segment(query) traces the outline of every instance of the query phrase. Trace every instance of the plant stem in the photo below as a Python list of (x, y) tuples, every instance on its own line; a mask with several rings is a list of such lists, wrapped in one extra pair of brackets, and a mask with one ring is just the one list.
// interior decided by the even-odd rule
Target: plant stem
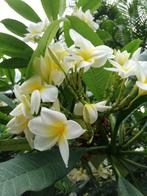
[(126, 158), (123, 158), (123, 160), (135, 166), (140, 168), (145, 169), (147, 170), (147, 166), (141, 164)]
[(144, 131), (147, 130), (147, 123), (145, 123), (145, 124), (141, 130), (142, 131), (140, 131), (133, 137), (125, 144), (121, 147), (123, 148), (126, 148), (133, 144)]

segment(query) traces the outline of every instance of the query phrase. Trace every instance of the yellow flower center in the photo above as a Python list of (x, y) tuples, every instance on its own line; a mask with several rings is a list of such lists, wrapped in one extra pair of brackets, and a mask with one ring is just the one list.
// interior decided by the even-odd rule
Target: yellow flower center
[(92, 50), (84, 50), (80, 51), (76, 54), (78, 55), (82, 57), (83, 57), (84, 60), (90, 62), (91, 62), (91, 53), (94, 51)]
[(67, 127), (65, 123), (62, 121), (58, 121), (60, 122), (55, 122), (57, 123), (52, 126), (54, 134), (53, 132), (53, 134), (57, 137), (61, 137), (65, 136), (67, 131)]

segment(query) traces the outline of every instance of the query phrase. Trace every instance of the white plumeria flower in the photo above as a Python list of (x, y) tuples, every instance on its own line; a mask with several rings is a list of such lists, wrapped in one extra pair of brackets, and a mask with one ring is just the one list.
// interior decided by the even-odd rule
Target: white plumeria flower
[(49, 24), (47, 20), (44, 21), (46, 22), (42, 22), (34, 23), (30, 24), (28, 28), (27, 27), (28, 32), (29, 33), (25, 34), (24, 41), (27, 42), (31, 41), (32, 42), (36, 42), (34, 41), (41, 37), (43, 33), (46, 29)]
[(86, 10), (86, 12), (83, 12), (81, 7), (79, 8), (75, 7), (74, 11), (73, 11), (72, 15), (77, 17), (82, 20), (86, 23), (87, 23), (88, 26), (92, 29), (94, 30), (92, 31), (96, 31), (99, 27), (99, 26), (95, 21), (94, 23), (94, 18), (90, 12), (90, 10)]
[(13, 117), (9, 122), (7, 125), (8, 129), (9, 132), (13, 134), (19, 134), (24, 133), (27, 140), (31, 147), (33, 148), (34, 142), (33, 143), (34, 138), (34, 134), (29, 130), (28, 125), (29, 120), (33, 118), (31, 112), (30, 104), (30, 100), (25, 96), (23, 95), (21, 99), (22, 101), (22, 103), (21, 103), (9, 114), (13, 116)]
[(92, 124), (97, 120), (98, 116), (98, 112), (103, 112), (109, 110), (107, 109), (111, 109), (111, 106), (106, 106), (106, 101), (103, 101), (93, 104), (88, 103), (84, 105), (80, 102), (76, 104), (75, 105), (74, 110), (74, 114), (76, 115), (83, 116), (84, 121), (88, 123)]
[(136, 75), (137, 79), (136, 84), (138, 87), (140, 91), (139, 92), (140, 95), (147, 94), (147, 61), (139, 61), (136, 69)]
[(79, 137), (85, 132), (80, 125), (76, 122), (71, 120), (67, 120), (66, 116), (63, 114), (59, 112), (48, 109), (43, 107), (41, 111), (41, 116), (37, 117), (33, 119), (29, 122), (29, 127), (31, 131), (35, 134), (34, 147), (36, 149), (42, 151), (52, 148), (54, 145), (58, 144), (61, 155), (66, 167), (68, 166), (69, 154), (69, 148), (67, 140), (70, 139), (74, 139)]
[(138, 48), (134, 53), (132, 56), (132, 59), (136, 62), (135, 67), (136, 65), (135, 74), (137, 78), (136, 85), (138, 86), (139, 90), (139, 94), (142, 95), (147, 94), (147, 61), (141, 61), (139, 60), (141, 53), (141, 48)]
[(86, 169), (80, 168), (79, 169), (75, 168), (74, 169), (73, 168), (67, 176), (69, 179), (71, 181), (76, 184), (77, 182), (82, 181), (88, 181), (89, 180), (89, 176), (87, 174)]
[(120, 50), (114, 52), (114, 60), (109, 60), (110, 62), (114, 67), (112, 68), (105, 68), (106, 70), (114, 72), (118, 72), (118, 75), (123, 78), (127, 78), (131, 76), (135, 75), (136, 65), (136, 61), (135, 63), (134, 59), (129, 59), (130, 55), (131, 54), (126, 51), (121, 52)]
[(55, 102), (58, 96), (58, 90), (55, 86), (42, 83), (41, 78), (38, 76), (34, 76), (23, 83), (20, 88), (21, 88), (21, 91), (25, 94), (31, 94), (31, 112), (37, 114), (39, 110), (41, 101), (44, 102)]
[(100, 67), (102, 66), (106, 63), (107, 59), (112, 58), (112, 56), (113, 50), (107, 46), (103, 45), (97, 46), (95, 47), (91, 42), (80, 35), (80, 34), (75, 31), (71, 29), (70, 31), (70, 35), (73, 41), (74, 41), (74, 45), (69, 49), (70, 56), (65, 57), (64, 60), (65, 63), (71, 65), (72, 63), (70, 62), (74, 62), (73, 63), (74, 66), (76, 63), (77, 69), (79, 69), (83, 68), (87, 71), (90, 67)]
[(65, 77), (64, 71), (65, 72), (67, 72), (66, 68), (63, 63), (64, 56), (68, 55), (68, 53), (65, 47), (59, 42), (58, 42), (50, 45), (49, 47), (52, 51), (58, 60), (60, 66), (54, 62), (54, 61), (51, 56), (48, 50), (48, 47), (45, 53), (45, 56), (40, 58), (40, 63), (38, 69), (38, 73), (41, 77), (42, 79), (48, 83), (52, 84), (52, 83), (59, 86), (63, 81)]

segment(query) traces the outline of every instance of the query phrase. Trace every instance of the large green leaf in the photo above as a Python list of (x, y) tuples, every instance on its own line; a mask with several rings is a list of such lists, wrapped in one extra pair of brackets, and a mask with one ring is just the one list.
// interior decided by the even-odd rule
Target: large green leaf
[(55, 36), (59, 28), (60, 21), (56, 21), (52, 22), (50, 26), (47, 29), (39, 43), (38, 46), (34, 52), (28, 66), (27, 73), (26, 72), (27, 76), (27, 77), (31, 76), (31, 75), (33, 71), (33, 64), (36, 58), (42, 56), (40, 55), (44, 55), (44, 53), (48, 44), (50, 43)]
[(33, 9), (27, 4), (23, 1), (21, 0), (5, 0), (12, 9), (13, 9), (19, 14), (25, 18), (31, 21), (36, 23), (41, 21), (40, 17), (39, 17)]
[(66, 1), (64, 0), (41, 0), (42, 5), (47, 16), (50, 21), (56, 20), (58, 17), (58, 15), (62, 15), (66, 7)]
[[(69, 29), (73, 29), (83, 36), (87, 39), (93, 43), (93, 45), (97, 46), (98, 45), (103, 44), (103, 42), (100, 38), (97, 33), (92, 30), (88, 25), (88, 24), (78, 18), (79, 17), (73, 16), (68, 16), (67, 19), (69, 20), (68, 25), (68, 27), (66, 23), (66, 29), (64, 29), (65, 37), (65, 39), (68, 45), (72, 44), (70, 43), (72, 42), (68, 40), (71, 40), (69, 36), (69, 32), (68, 34)], [(66, 22), (67, 24), (67, 21)]]
[(42, 5), (46, 14), (50, 21), (51, 20), (52, 22), (52, 20), (56, 20), (57, 19), (60, 5), (60, 0), (41, 0)]
[(112, 79), (112, 72), (110, 72), (106, 71), (103, 67), (101, 68), (92, 68), (84, 74), (83, 79), (88, 88), (94, 95), (98, 101), (104, 100), (102, 99), (106, 97), (105, 95), (107, 92), (105, 91), (107, 91), (109, 86), (110, 86)]
[(0, 65), (0, 69), (2, 67), (3, 68), (7, 68), (11, 69), (20, 68), (27, 67), (28, 63), (28, 60), (19, 58), (9, 58), (11, 59), (6, 59), (1, 62)]
[(27, 28), (24, 24), (16, 20), (12, 19), (8, 19), (10, 18), (6, 19), (5, 19), (0, 22), (3, 23), (6, 28), (10, 31), (19, 36), (24, 37), (25, 34), (28, 33)]
[(135, 187), (128, 181), (123, 177), (121, 177), (123, 176), (119, 177), (118, 182), (118, 195), (121, 196), (143, 196), (143, 194)]
[(83, 12), (84, 11), (88, 10), (88, 9), (92, 12), (96, 10), (100, 7), (101, 3), (101, 1), (97, 0), (89, 0), (91, 1), (87, 0), (80, 0), (77, 2), (77, 6), (80, 7), (82, 7)]
[(19, 57), (25, 59), (29, 59), (32, 54), (33, 51), (31, 47), (30, 47), (25, 43), (11, 35), (3, 33), (0, 33), (0, 52), (1, 52), (6, 55), (13, 57)]
[(1, 195), (4, 196), (19, 196), (26, 191), (30, 190), (34, 191), (38, 191), (50, 186), (58, 180), (63, 177), (73, 168), (75, 164), (80, 158), (83, 152), (80, 150), (71, 150), (70, 153), (70, 157), (69, 166), (70, 167), (66, 168), (60, 155), (58, 149), (54, 149), (52, 150), (33, 154), (31, 153), (26, 154), (17, 156), (16, 158), (0, 164), (0, 185)]
[(134, 51), (135, 53), (135, 49), (136, 51), (140, 45), (142, 41), (143, 40), (137, 39), (136, 39), (132, 41), (125, 46), (123, 47), (122, 51), (126, 50), (130, 53), (132, 54)]

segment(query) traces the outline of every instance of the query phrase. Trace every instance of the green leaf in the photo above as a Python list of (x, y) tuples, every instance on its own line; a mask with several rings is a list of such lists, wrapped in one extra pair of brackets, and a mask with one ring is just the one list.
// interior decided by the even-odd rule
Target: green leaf
[(75, 149), (70, 151), (70, 157), (69, 166), (67, 169), (65, 166), (62, 159), (58, 149), (52, 149), (52, 150), (44, 152), (34, 153), (35, 154), (30, 153), (22, 155), (20, 155), (13, 159), (6, 162), (0, 164), (0, 185), (1, 195), (6, 196), (19, 196), (26, 191), (30, 190), (31, 191), (38, 191), (50, 186), (58, 180), (62, 178), (73, 168), (75, 164), (80, 158), (84, 151), (79, 150), (75, 150)]
[(19, 58), (9, 58), (11, 59), (6, 59), (1, 62), (0, 65), (0, 69), (1, 67), (4, 68), (13, 69), (18, 68), (22, 68), (27, 67), (28, 63), (28, 60)]
[(39, 17), (33, 9), (27, 4), (23, 1), (21, 0), (5, 0), (12, 9), (13, 9), (19, 14), (25, 18), (31, 21), (36, 23), (41, 21), (40, 17)]
[(13, 57), (19, 57), (25, 59), (31, 58), (29, 57), (31, 56), (33, 51), (31, 47), (30, 47), (25, 43), (11, 35), (3, 33), (0, 33), (0, 52), (1, 52), (6, 55)]
[(2, 93), (0, 93), (0, 100), (4, 102), (13, 109), (14, 109), (15, 105), (12, 101), (12, 100)]
[(93, 12), (98, 9), (101, 5), (102, 4), (101, 1), (95, 0), (89, 0), (91, 1), (87, 0), (79, 0), (77, 4), (78, 7), (82, 7), (82, 10), (85, 11), (89, 9), (92, 13)]
[(104, 42), (109, 41), (113, 38), (112, 37), (111, 34), (107, 31), (98, 29), (97, 32), (98, 35)]
[(88, 88), (94, 95), (98, 101), (104, 100), (103, 99), (108, 96), (106, 96), (109, 85), (110, 86), (112, 79), (112, 72), (110, 72), (106, 71), (103, 67), (101, 68), (92, 68), (84, 74), (83, 79), (85, 83)]
[(59, 14), (59, 16), (63, 16), (62, 15), (64, 12), (66, 8), (66, 1), (64, 0), (60, 0)]
[(119, 176), (118, 183), (118, 195), (121, 196), (143, 196), (143, 194), (135, 187), (128, 181), (124, 178), (121, 176), (120, 178)]
[[(69, 16), (67, 17), (70, 22), (69, 24), (68, 22), (68, 29), (67, 27), (64, 31), (65, 35), (65, 40), (66, 40), (68, 45), (71, 43), (67, 41), (70, 40), (72, 40), (68, 37), (69, 35), (69, 33), (65, 31), (69, 31), (69, 29), (73, 29), (83, 36), (90, 41), (91, 41), (92, 44), (96, 46), (102, 44), (103, 44), (103, 42), (100, 38), (97, 33), (92, 30), (85, 22), (74, 16)], [(65, 25), (67, 25), (66, 23)]]
[(61, 16), (63, 13), (66, 7), (66, 1), (64, 0), (41, 0), (42, 5), (47, 16), (50, 21), (56, 20), (58, 17), (59, 14)]
[(0, 22), (10, 31), (15, 34), (19, 36), (24, 37), (25, 34), (28, 33), (27, 28), (24, 24), (16, 20), (12, 19), (8, 19), (10, 18), (6, 19), (5, 19)]
[(137, 50), (142, 42), (142, 40), (138, 39), (136, 39), (132, 41), (125, 46), (123, 47), (122, 51), (127, 50), (130, 54), (131, 52), (131, 54), (135, 52), (135, 50)]
[(31, 76), (31, 75), (33, 71), (33, 64), (36, 58), (38, 58), (42, 55), (44, 55), (47, 45), (50, 43), (55, 36), (59, 28), (59, 25), (61, 21), (55, 21), (53, 22), (52, 22), (45, 32), (38, 45), (38, 46), (34, 52), (29, 63), (26, 73), (27, 77)]

